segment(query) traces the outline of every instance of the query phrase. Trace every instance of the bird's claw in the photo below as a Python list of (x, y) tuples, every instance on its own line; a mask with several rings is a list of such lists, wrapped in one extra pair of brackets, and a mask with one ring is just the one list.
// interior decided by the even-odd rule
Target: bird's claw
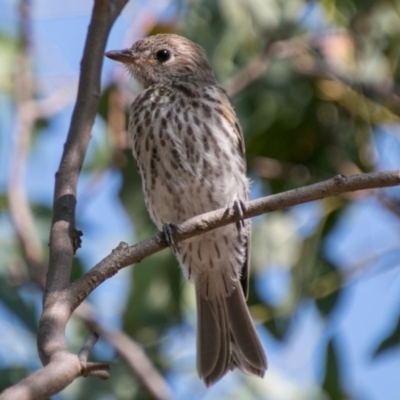
[(245, 224), (244, 219), (244, 214), (245, 206), (243, 201), (241, 200), (235, 199), (232, 206), (235, 212), (239, 217), (240, 218), (239, 221), (236, 222), (236, 226), (239, 233), (240, 233), (241, 229), (244, 228)]
[(170, 248), (171, 247), (173, 249), (174, 253), (178, 253), (178, 250), (175, 244), (173, 236), (173, 232), (175, 229), (175, 232), (177, 227), (175, 224), (169, 223), (165, 223), (163, 226), (162, 230), (164, 234), (164, 237)]

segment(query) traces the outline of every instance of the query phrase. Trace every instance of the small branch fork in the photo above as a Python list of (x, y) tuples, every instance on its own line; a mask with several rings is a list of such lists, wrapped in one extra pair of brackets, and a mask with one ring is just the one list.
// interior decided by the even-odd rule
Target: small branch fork
[(110, 368), (108, 364), (106, 363), (92, 362), (88, 362), (89, 353), (97, 342), (99, 337), (99, 336), (96, 332), (92, 332), (94, 333), (89, 334), (80, 351), (78, 354), (78, 359), (81, 363), (82, 369), (81, 375), (84, 377), (92, 376), (104, 380), (108, 379), (110, 376), (108, 372)]

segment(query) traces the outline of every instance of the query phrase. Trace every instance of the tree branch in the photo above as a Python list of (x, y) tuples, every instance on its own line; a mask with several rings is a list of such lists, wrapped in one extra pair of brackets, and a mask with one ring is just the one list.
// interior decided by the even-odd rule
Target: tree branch
[[(346, 176), (340, 175), (322, 182), (296, 189), (247, 202), (244, 208), (243, 215), (245, 219), (251, 218), (262, 214), (279, 210), (300, 204), (342, 194), (347, 192), (400, 185), (400, 170)], [(136, 263), (168, 246), (162, 232), (133, 246), (122, 243), (92, 269), (74, 282), (66, 290), (65, 295), (73, 310), (100, 284), (126, 266)], [(178, 226), (173, 234), (175, 243), (238, 221), (240, 217), (233, 208), (216, 210), (190, 219)]]
[(53, 359), (51, 363), (6, 390), (0, 394), (0, 400), (13, 400), (17, 399), (32, 400), (46, 400), (52, 395), (58, 393), (70, 384), (74, 380), (81, 375), (81, 364), (77, 356), (67, 352), (58, 353), (57, 357)]
[(70, 316), (68, 304), (57, 299), (63, 288), (68, 287), (73, 257), (77, 247), (74, 239), (75, 223), (76, 191), (78, 177), (82, 166), (91, 134), (91, 130), (97, 110), (100, 91), (100, 80), (105, 44), (112, 26), (127, 0), (95, 0), (83, 56), (77, 98), (65, 147), (56, 177), (53, 210), (53, 217), (50, 238), (50, 249), (49, 266), (43, 302), (44, 308), (39, 327), (38, 338), (38, 346), (39, 354), (43, 364), (47, 364), (55, 352), (67, 349), (63, 330)]

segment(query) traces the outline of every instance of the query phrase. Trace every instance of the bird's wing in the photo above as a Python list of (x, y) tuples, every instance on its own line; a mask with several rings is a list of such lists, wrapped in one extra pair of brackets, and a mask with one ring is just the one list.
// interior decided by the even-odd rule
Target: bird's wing
[[(246, 169), (245, 148), (243, 133), (238, 119), (230, 99), (226, 92), (221, 87), (215, 87), (216, 89), (215, 94), (221, 103), (221, 109), (223, 117), (228, 121), (232, 128), (232, 140), (242, 157), (244, 169)], [(245, 229), (248, 229), (246, 252), (246, 258), (242, 268), (240, 281), (246, 300), (248, 296), (249, 281), (250, 263), (251, 239), (251, 229), (249, 224)], [(240, 199), (244, 201), (247, 199)]]

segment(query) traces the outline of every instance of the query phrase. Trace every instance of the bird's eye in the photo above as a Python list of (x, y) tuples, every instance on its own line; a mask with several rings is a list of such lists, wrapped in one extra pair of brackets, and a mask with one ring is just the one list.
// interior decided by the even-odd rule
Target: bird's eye
[(170, 52), (168, 50), (164, 49), (157, 51), (156, 56), (157, 60), (161, 62), (166, 62), (170, 57)]

